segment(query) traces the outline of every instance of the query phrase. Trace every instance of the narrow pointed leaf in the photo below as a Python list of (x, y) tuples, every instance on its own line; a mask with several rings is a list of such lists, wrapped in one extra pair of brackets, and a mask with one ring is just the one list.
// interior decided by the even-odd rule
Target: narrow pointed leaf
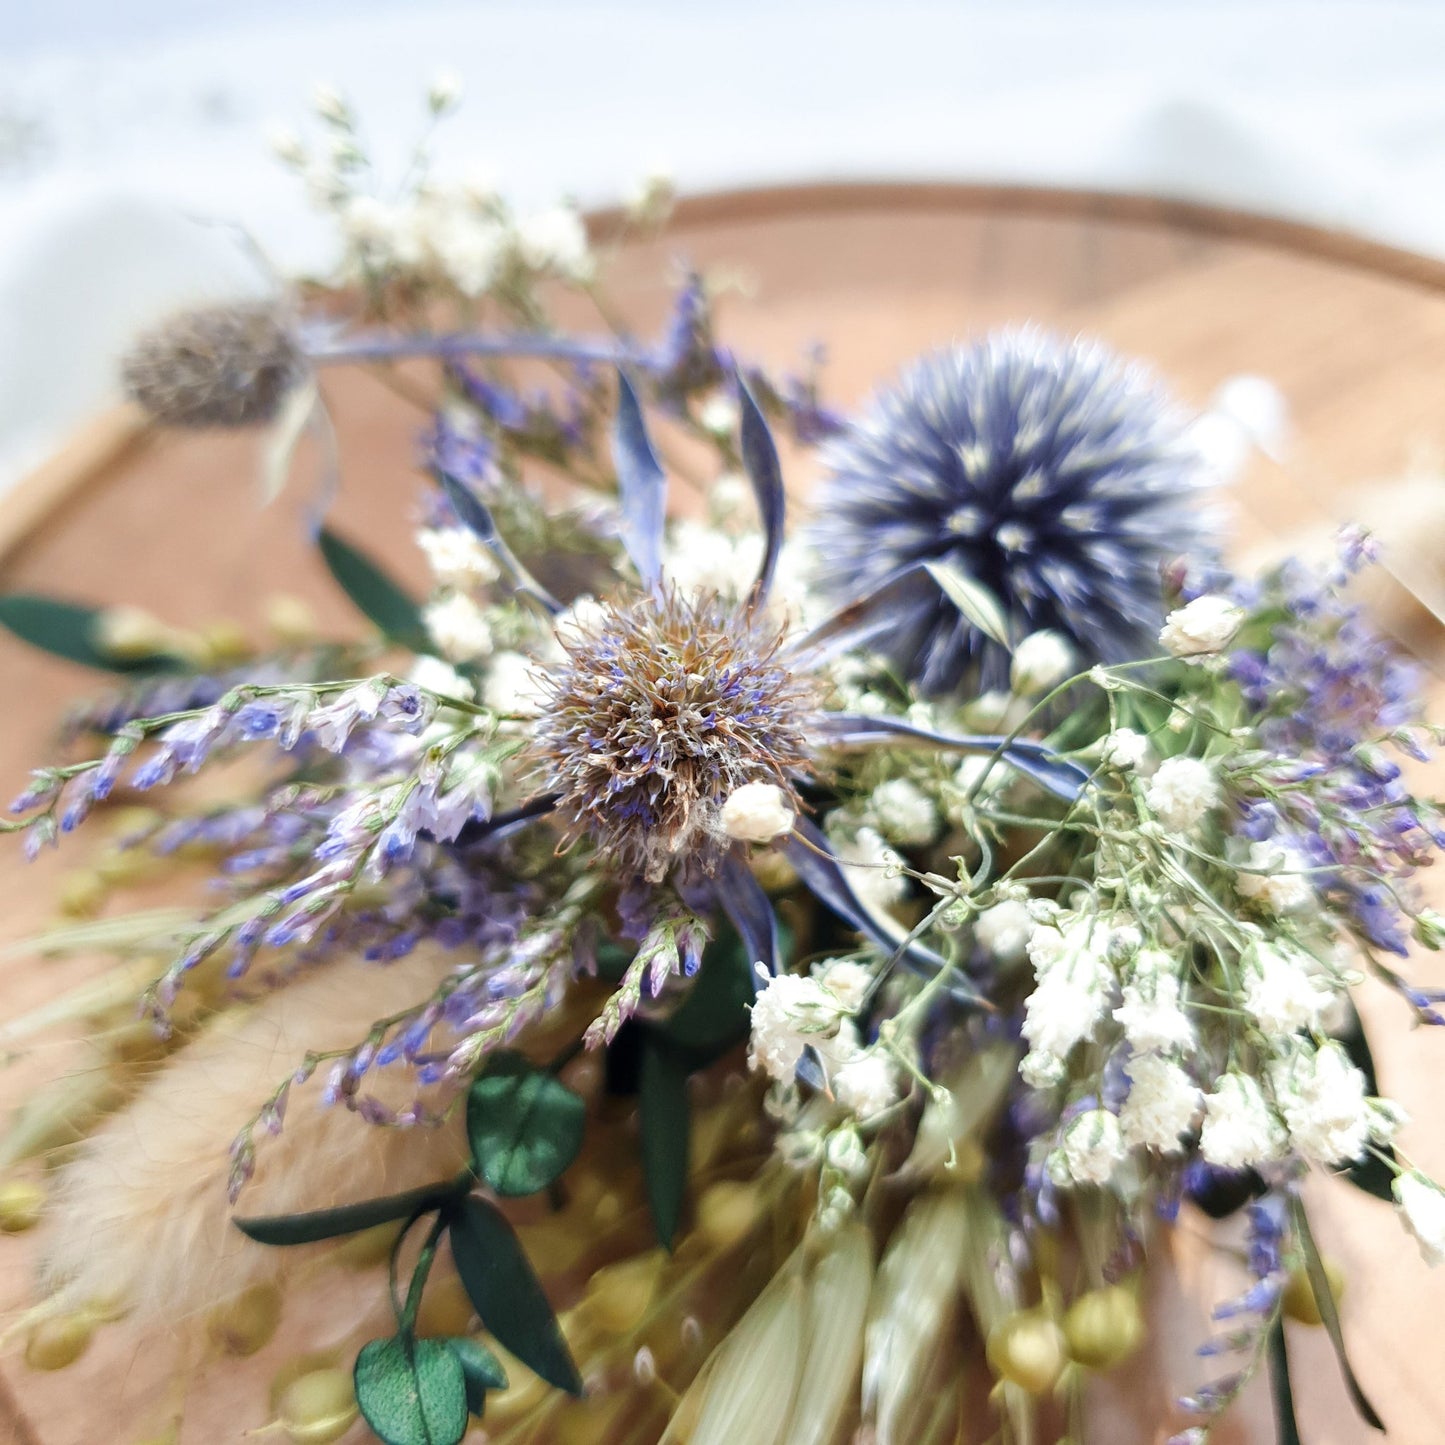
[(1295, 1413), (1283, 1322), (1277, 1319), (1271, 1329), (1268, 1343), (1269, 1373), (1276, 1420), (1277, 1445), (1302, 1445)]
[(1303, 1251), (1306, 1269), (1324, 1327), (1332, 1343), (1347, 1389), (1360, 1416), (1374, 1429), (1384, 1432), (1385, 1426), (1360, 1385), (1349, 1362), (1335, 1300), (1302, 1203), (1297, 1197), (1292, 1197), (1290, 1207), (1296, 1236)]
[[(1349, 1164), (1344, 1176), (1357, 1188), (1388, 1203), (1394, 1204), (1393, 1185), (1395, 1174), (1387, 1160), (1394, 1160), (1394, 1151), (1388, 1144), (1379, 1150)], [(1364, 1075), (1366, 1095), (1373, 1096), (1380, 1093), (1373, 1056), (1360, 1019), (1355, 1015), (1349, 1028), (1340, 1033), (1340, 1040), (1350, 1060)]]
[(895, 572), (866, 595), (840, 608), (822, 621), (790, 647), (791, 655), (807, 659), (811, 665), (819, 665), (849, 650), (860, 649), (899, 629), (901, 612), (918, 607), (921, 590), (928, 586), (923, 567), (915, 565)]
[(737, 383), (740, 409), (740, 448), (743, 465), (752, 485), (763, 527), (765, 547), (758, 575), (752, 591), (753, 598), (765, 601), (771, 588), (784, 537), (786, 510), (786, 499), (778, 453), (769, 427), (750, 391), (739, 376)]
[(505, 1370), (493, 1352), (478, 1340), (465, 1336), (447, 1337), (444, 1342), (462, 1366), (468, 1411), (477, 1416), (483, 1415), (487, 1391), (507, 1388), (508, 1380)]
[(480, 1198), (465, 1199), (452, 1215), (449, 1236), (453, 1257), (464, 1287), (485, 1328), (512, 1354), (550, 1384), (579, 1396), (583, 1385), (553, 1312), (511, 1226), (495, 1206)]
[(1010, 647), (1006, 613), (993, 592), (957, 568), (945, 563), (929, 562), (922, 565), (963, 617), (996, 643), (1006, 648)]
[[(737, 853), (730, 853), (723, 864), (715, 891), (718, 899), (749, 957), (749, 964), (761, 963), (768, 974), (776, 974), (780, 965), (778, 919), (766, 892), (744, 860)], [(750, 970), (756, 991), (757, 972)]]
[(156, 654), (133, 658), (116, 658), (98, 647), (98, 626), (102, 610), (34, 594), (16, 593), (0, 597), (0, 624), (21, 640), (44, 652), (97, 670), (120, 674), (185, 671), (187, 665), (175, 656)]
[(468, 1427), (466, 1384), (462, 1363), (443, 1340), (396, 1337), (369, 1341), (356, 1357), (353, 1378), (358, 1407), (375, 1434), (388, 1445), (459, 1445)]
[(582, 1145), (585, 1126), (585, 1106), (582, 1099), (550, 1073), (513, 1051), (493, 1053), (485, 1070), (469, 1087), (465, 1119), (475, 1170), (492, 1189), (503, 1196), (523, 1196), (544, 1190), (573, 1162)]
[(458, 479), (446, 471), (437, 471), (436, 475), (457, 516), (492, 553), (516, 590), (529, 598), (554, 616), (562, 610), (561, 605), (525, 568), (499, 533), (490, 511), (480, 499)]
[(269, 505), (282, 493), (288, 479), (294, 454), (320, 402), (319, 391), (314, 374), (292, 390), (270, 428), (263, 444), (261, 466), (262, 505)]
[(367, 555), (330, 529), (323, 528), (318, 535), (318, 548), (331, 575), (346, 595), (389, 641), (415, 651), (428, 651), (434, 646), (429, 641), (418, 604)]
[(637, 395), (624, 373), (618, 372), (618, 408), (612, 436), (612, 455), (618, 478), (622, 538), (627, 551), (646, 587), (660, 581), (666, 483), (665, 475), (652, 446)]
[(656, 1235), (663, 1247), (671, 1250), (686, 1197), (689, 1158), (690, 1122), (686, 1063), (679, 1050), (665, 1036), (654, 1030), (646, 1030), (643, 1035), (640, 1082), (640, 1129), (645, 1188)]
[(413, 1217), (430, 1209), (437, 1209), (454, 1200), (471, 1185), (470, 1175), (464, 1175), (460, 1178), (337, 1208), (297, 1214), (232, 1219), (243, 1234), (259, 1243), (275, 1246), (301, 1245), (360, 1232), (382, 1224)]

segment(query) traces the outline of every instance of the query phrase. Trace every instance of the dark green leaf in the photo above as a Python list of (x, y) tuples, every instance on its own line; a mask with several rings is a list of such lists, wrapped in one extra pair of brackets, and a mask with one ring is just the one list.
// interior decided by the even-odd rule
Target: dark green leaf
[[(1395, 1173), (1386, 1161), (1394, 1158), (1393, 1149), (1385, 1145), (1376, 1153), (1372, 1152), (1348, 1166), (1345, 1176), (1356, 1188), (1388, 1203), (1394, 1203), (1393, 1186)], [(1373, 1096), (1379, 1093), (1374, 1060), (1361, 1022), (1356, 1014), (1349, 1028), (1340, 1034), (1340, 1041), (1351, 1061), (1364, 1075), (1366, 1094)]]
[(299, 1214), (233, 1219), (235, 1226), (250, 1238), (260, 1243), (275, 1246), (300, 1245), (359, 1232), (392, 1221), (410, 1218), (421, 1212), (439, 1207), (458, 1196), (471, 1181), (465, 1176), (460, 1179), (421, 1187), (410, 1191), (337, 1208)]
[(461, 1363), (464, 1376), (468, 1410), (477, 1417), (483, 1414), (487, 1390), (505, 1389), (509, 1383), (506, 1373), (497, 1357), (479, 1341), (470, 1337), (448, 1337), (444, 1342)]
[(1296, 1236), (1303, 1252), (1306, 1269), (1323, 1324), (1334, 1348), (1343, 1377), (1355, 1407), (1365, 1422), (1383, 1433), (1385, 1428), (1379, 1416), (1361, 1388), (1349, 1362), (1335, 1300), (1317, 1247), (1313, 1238), (1302, 1202), (1295, 1196), (1291, 1201), (1291, 1214)]
[(689, 1156), (690, 1118), (687, 1084), (688, 1071), (680, 1050), (657, 1031), (647, 1030), (643, 1037), (640, 1085), (641, 1148), (647, 1197), (658, 1241), (671, 1250), (686, 1196)]
[(334, 579), (352, 602), (390, 641), (413, 650), (427, 651), (431, 648), (417, 604), (366, 555), (329, 529), (322, 528), (318, 537), (318, 545), (323, 559)]
[(462, 1363), (444, 1341), (431, 1339), (412, 1340), (399, 1337), (370, 1341), (358, 1354), (353, 1371), (357, 1404), (371, 1429), (388, 1445), (458, 1445), (468, 1429), (466, 1386)]
[(470, 1087), (466, 1112), (468, 1133), (475, 1169), (492, 1189), (505, 1196), (529, 1195), (548, 1187), (572, 1162), (581, 1148), (585, 1126), (585, 1106), (582, 1099), (550, 1073), (534, 1065), (522, 1055), (510, 1051), (493, 1054), (485, 1071)]
[(115, 658), (97, 646), (97, 624), (102, 610), (32, 594), (0, 595), (0, 624), (26, 643), (50, 654), (99, 670), (122, 674), (185, 671), (187, 665), (177, 657), (161, 654), (132, 658)]
[(509, 1223), (496, 1207), (483, 1199), (467, 1198), (451, 1215), (450, 1243), (459, 1276), (485, 1328), (511, 1353), (551, 1384), (579, 1396), (582, 1382), (548, 1301)]
[(1277, 1445), (1302, 1445), (1295, 1415), (1283, 1323), (1277, 1319), (1271, 1329), (1268, 1343), (1270, 1381), (1275, 1410), (1277, 1433)]

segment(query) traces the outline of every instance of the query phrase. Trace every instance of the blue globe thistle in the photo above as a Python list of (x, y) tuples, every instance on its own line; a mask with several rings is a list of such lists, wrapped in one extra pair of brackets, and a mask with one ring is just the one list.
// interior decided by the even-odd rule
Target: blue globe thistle
[[(1048, 628), (1070, 637), (1085, 661), (1117, 662), (1151, 652), (1163, 617), (1161, 568), (1182, 555), (1196, 563), (1216, 555), (1214, 528), (1196, 494), (1210, 480), (1202, 458), (1185, 435), (1183, 416), (1151, 375), (1092, 342), (1060, 340), (1032, 328), (1006, 331), (922, 358), (828, 448), (811, 539), (819, 585), (839, 601), (866, 593), (922, 563), (946, 563), (989, 588), (1004, 607), (1014, 639)], [(967, 678), (994, 687), (1007, 677), (1007, 655), (959, 614), (925, 575), (904, 592), (887, 650), (925, 693), (951, 691)]]

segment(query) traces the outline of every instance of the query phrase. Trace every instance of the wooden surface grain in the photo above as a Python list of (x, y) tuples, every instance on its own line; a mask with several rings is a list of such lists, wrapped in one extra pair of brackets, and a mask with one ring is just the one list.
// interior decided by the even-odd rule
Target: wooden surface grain
[[(1222, 380), (1241, 371), (1270, 377), (1288, 398), (1296, 431), (1287, 466), (1258, 460), (1229, 498), (1246, 550), (1360, 517), (1397, 541), (1397, 570), (1427, 599), (1440, 583), (1441, 489), (1426, 476), (1406, 488), (1389, 483), (1419, 457), (1445, 452), (1445, 267), (1307, 230), (1157, 203), (951, 187), (826, 188), (691, 202), (662, 239), (629, 248), (614, 265), (612, 296), (639, 332), (656, 328), (666, 313), (669, 269), (680, 259), (733, 270), (741, 290), (723, 309), (722, 337), (742, 353), (787, 368), (815, 340), (827, 343), (826, 397), (849, 407), (916, 353), (1003, 323), (1027, 321), (1097, 336), (1121, 351), (1149, 358), (1185, 401), (1200, 406)], [(258, 634), (265, 598), (281, 591), (305, 596), (338, 635), (357, 627), (300, 535), (304, 480), (272, 508), (259, 508), (253, 437), (156, 435), (122, 415), (101, 422), (77, 461), (59, 463), (23, 497), (0, 502), (0, 587), (137, 603), (176, 623), (230, 616)], [(1445, 1383), (1437, 1368), (1445, 1273), (1429, 1274), (1385, 1206), (1323, 1179), (1315, 1190), (1321, 1241), (1350, 1279), (1343, 1317), (1358, 1372), (1387, 1419), (1395, 1445), (1435, 1445), (1442, 1437)], [(0, 1440), (61, 1445), (138, 1441), (154, 1429), (175, 1342), (135, 1347), (115, 1328), (73, 1369), (51, 1377), (28, 1372), (12, 1351), (0, 1363)], [(406, 526), (422, 487), (413, 465), (422, 415), (370, 373), (330, 371), (325, 388), (341, 437), (344, 486), (333, 519), (419, 588), (424, 572)], [(1221, 1265), (1213, 1246), (1190, 1225), (1159, 1285), (1155, 1356), (1110, 1392), (1108, 1445), (1154, 1442), (1170, 1395), (1207, 1379), (1207, 1362), (1191, 1360)], [(1445, 1138), (1437, 1105), (1445, 1075), (1445, 1036), (1413, 1031), (1394, 1000), (1366, 987), (1360, 1004), (1375, 1038), (1383, 1085), (1414, 1117), (1405, 1142), (1418, 1163), (1445, 1178)], [(0, 712), (0, 792), (16, 792), (29, 766), (46, 760), (54, 718), (93, 679), (2, 636), (0, 656), (7, 705)], [(300, 1341), (323, 1337), (341, 1301), (324, 1301), (288, 1323), (284, 1338), (231, 1378), (212, 1372), (193, 1393), (183, 1440), (220, 1444), (264, 1423), (264, 1380)], [(1321, 1333), (1291, 1330), (1301, 1425), (1308, 1445), (1353, 1445), (1372, 1437), (1352, 1414)], [(17, 938), (49, 919), (56, 879), (87, 856), (82, 838), (32, 869), (0, 855), (0, 937)], [(13, 1015), (85, 975), (93, 962), (0, 958), (0, 1015)], [(1439, 626), (1400, 587), (1376, 591), (1382, 618), (1435, 666)], [(14, 1311), (29, 1296), (34, 1237), (0, 1240), (0, 1311)], [(20, 1100), (57, 1053), (0, 1071), (0, 1103)], [(1272, 1440), (1258, 1394), (1219, 1442)], [(810, 462), (794, 459), (794, 491), (806, 493)], [(1441, 982), (1429, 960), (1416, 966), (1422, 981)], [(1445, 715), (1445, 690), (1435, 683), (1435, 715)]]

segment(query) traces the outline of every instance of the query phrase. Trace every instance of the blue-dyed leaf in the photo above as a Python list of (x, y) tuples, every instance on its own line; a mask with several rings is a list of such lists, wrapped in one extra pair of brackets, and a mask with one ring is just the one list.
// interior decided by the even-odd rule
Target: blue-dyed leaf
[(1019, 738), (1009, 742), (1002, 737), (985, 735), (951, 735), (873, 714), (827, 714), (819, 721), (818, 731), (837, 746), (850, 747), (901, 741), (909, 741), (942, 749), (979, 754), (992, 754), (1002, 749), (1002, 759), (1052, 794), (1067, 801), (1075, 801), (1091, 777), (1087, 768), (1059, 756), (1041, 742)]
[(485, 1071), (471, 1083), (467, 1096), (466, 1123), (475, 1171), (494, 1191), (505, 1196), (524, 1196), (544, 1190), (574, 1161), (582, 1145), (585, 1127), (585, 1106), (582, 1099), (550, 1073), (512, 1050), (491, 1054)]
[(462, 1175), (458, 1179), (425, 1186), (409, 1191), (336, 1208), (298, 1214), (233, 1219), (233, 1223), (243, 1234), (259, 1243), (275, 1246), (300, 1245), (360, 1232), (384, 1223), (413, 1218), (423, 1211), (439, 1208), (459, 1197), (472, 1183), (470, 1175)]
[(640, 1079), (640, 1130), (645, 1189), (656, 1235), (663, 1247), (671, 1250), (686, 1197), (689, 1158), (690, 1124), (686, 1059), (664, 1034), (648, 1028), (643, 1034)]
[(666, 478), (652, 446), (637, 396), (625, 374), (618, 372), (618, 409), (612, 436), (612, 455), (618, 477), (622, 540), (646, 587), (661, 580), (661, 562), (665, 506)]
[(1303, 1204), (1297, 1196), (1291, 1196), (1290, 1209), (1295, 1235), (1301, 1247), (1307, 1273), (1323, 1325), (1333, 1346), (1346, 1387), (1359, 1414), (1371, 1427), (1384, 1433), (1385, 1426), (1360, 1385), (1349, 1362), (1334, 1295), (1311, 1231)]
[(182, 660), (171, 655), (155, 654), (132, 658), (117, 658), (98, 646), (98, 627), (102, 610), (39, 595), (16, 593), (0, 597), (0, 624), (29, 645), (55, 656), (101, 671), (123, 674), (187, 671), (189, 666)]
[(816, 666), (847, 651), (862, 648), (882, 637), (897, 632), (907, 612), (922, 606), (930, 610), (936, 603), (933, 590), (922, 565), (914, 565), (895, 572), (865, 596), (838, 609), (790, 647), (790, 652)]
[(1302, 1445), (1295, 1413), (1283, 1323), (1277, 1319), (1271, 1328), (1268, 1342), (1269, 1370), (1276, 1422), (1277, 1445)]
[(322, 528), (318, 536), (318, 548), (332, 577), (355, 605), (390, 641), (414, 651), (429, 651), (434, 648), (426, 632), (419, 606), (364, 553), (331, 530)]
[(554, 616), (562, 610), (561, 605), (527, 570), (517, 558), (498, 531), (490, 511), (480, 499), (458, 479), (443, 470), (435, 473), (457, 516), (492, 553), (516, 590), (529, 597)]
[(758, 601), (765, 601), (771, 588), (784, 537), (786, 510), (786, 499), (777, 450), (769, 427), (750, 391), (739, 376), (737, 380), (741, 420), (740, 447), (743, 465), (752, 485), (764, 530), (765, 550), (751, 595)]
[(751, 963), (761, 963), (769, 974), (775, 974), (779, 967), (779, 926), (775, 911), (764, 889), (744, 860), (736, 853), (729, 853), (720, 871), (715, 889), (717, 898), (737, 932)]
[(514, 1356), (548, 1382), (576, 1396), (581, 1394), (582, 1382), (552, 1310), (510, 1224), (492, 1203), (470, 1196), (451, 1214), (449, 1238), (454, 1261), (466, 1292), (487, 1330)]
[(353, 1375), (357, 1405), (370, 1427), (386, 1445), (458, 1445), (467, 1431), (468, 1419), (465, 1379), (462, 1364), (443, 1340), (397, 1337), (369, 1341), (357, 1355)]
[(476, 1339), (465, 1336), (446, 1337), (443, 1342), (458, 1360), (463, 1370), (467, 1407), (472, 1415), (480, 1417), (484, 1412), (486, 1395), (489, 1390), (507, 1389), (508, 1380), (505, 1370), (492, 1351)]

